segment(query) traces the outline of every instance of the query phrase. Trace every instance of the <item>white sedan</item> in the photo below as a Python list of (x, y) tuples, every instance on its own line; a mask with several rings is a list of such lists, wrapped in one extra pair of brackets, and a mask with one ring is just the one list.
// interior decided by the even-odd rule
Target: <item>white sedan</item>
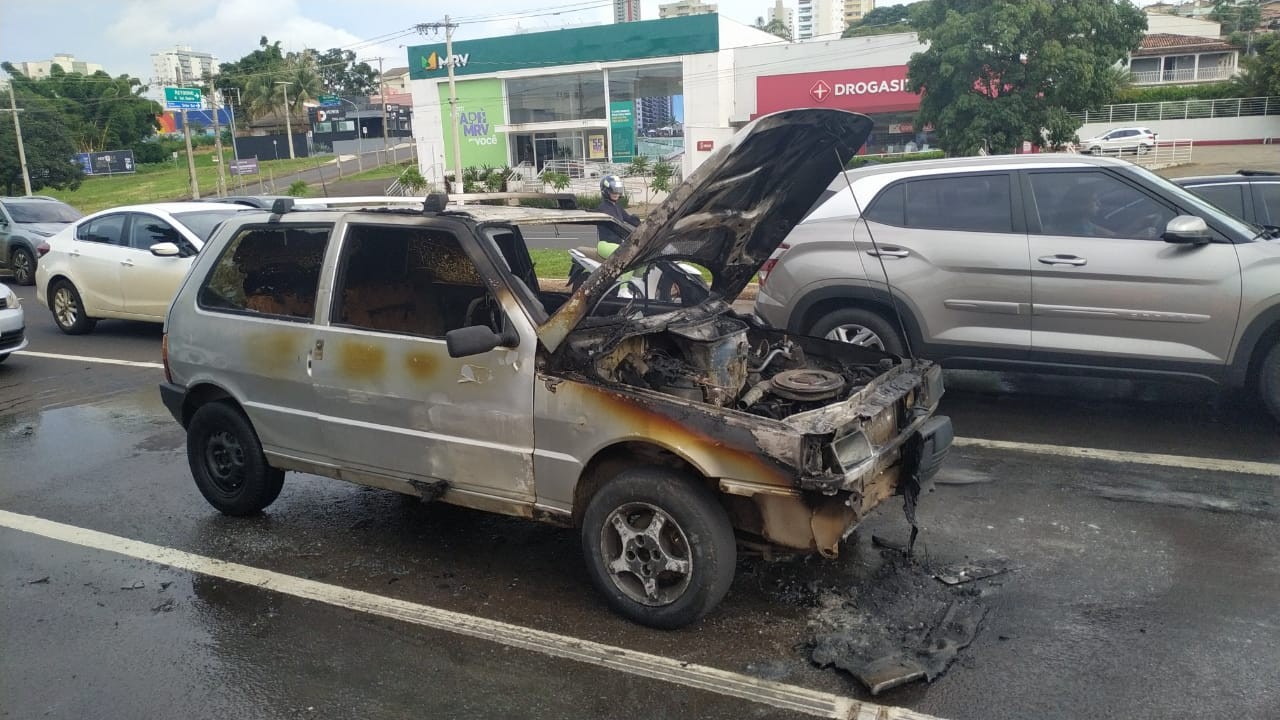
[(238, 205), (202, 202), (174, 202), (120, 207), (89, 215), (47, 240), (36, 249), (41, 256), (36, 270), (37, 301), (49, 307), (59, 328), (68, 335), (90, 333), (99, 318), (113, 318), (163, 323), (167, 309), (200, 249), (222, 221), (237, 214), (254, 211)]
[(18, 297), (11, 289), (0, 283), (0, 362), (6, 360), (11, 353), (26, 348), (24, 313)]

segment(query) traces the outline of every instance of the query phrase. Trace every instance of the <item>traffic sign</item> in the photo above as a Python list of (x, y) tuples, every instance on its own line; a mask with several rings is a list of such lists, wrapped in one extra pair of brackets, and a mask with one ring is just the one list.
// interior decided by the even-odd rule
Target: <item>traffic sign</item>
[(196, 88), (165, 87), (164, 92), (167, 109), (202, 109), (204, 106), (201, 89)]
[(259, 174), (258, 160), (255, 156), (254, 158), (244, 158), (234, 161), (228, 165), (232, 175), (240, 176), (254, 174)]
[(321, 106), (327, 107), (338, 106), (341, 104), (341, 100), (337, 95), (321, 94), (318, 99)]

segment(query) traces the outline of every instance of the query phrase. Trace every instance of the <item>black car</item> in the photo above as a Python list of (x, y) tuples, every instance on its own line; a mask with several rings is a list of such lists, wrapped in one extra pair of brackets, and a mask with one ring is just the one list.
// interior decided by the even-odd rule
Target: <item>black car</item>
[(1250, 223), (1271, 228), (1280, 228), (1280, 171), (1239, 170), (1236, 174), (1211, 176), (1176, 178), (1173, 182), (1203, 197), (1224, 210)]

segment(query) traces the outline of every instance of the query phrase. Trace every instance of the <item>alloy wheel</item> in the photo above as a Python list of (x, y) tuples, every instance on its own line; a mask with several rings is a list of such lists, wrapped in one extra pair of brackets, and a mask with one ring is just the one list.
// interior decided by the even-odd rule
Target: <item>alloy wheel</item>
[(70, 288), (63, 285), (55, 291), (53, 302), (53, 311), (58, 324), (64, 328), (74, 327), (78, 319), (80, 311), (78, 304)]
[(855, 324), (845, 324), (834, 328), (826, 334), (825, 339), (871, 348), (883, 351), (885, 349), (883, 341), (877, 333), (867, 327)]
[(676, 602), (688, 589), (692, 577), (693, 565), (689, 544), (685, 533), (672, 516), (657, 506), (636, 501), (617, 507), (607, 518), (601, 531), (600, 550), (614, 585), (631, 600), (647, 606), (663, 606)]
[(33, 277), (33, 263), (31, 257), (28, 253), (20, 251), (15, 251), (11, 259), (12, 271), (15, 283), (22, 285), (30, 284)]

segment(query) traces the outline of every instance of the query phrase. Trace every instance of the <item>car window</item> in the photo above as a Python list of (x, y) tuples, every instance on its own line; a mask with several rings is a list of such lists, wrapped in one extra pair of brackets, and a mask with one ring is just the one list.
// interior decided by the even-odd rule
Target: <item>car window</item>
[(1257, 222), (1268, 225), (1280, 225), (1280, 183), (1259, 183), (1254, 186), (1255, 190)]
[(334, 324), (376, 331), (441, 339), (448, 331), (475, 325), (485, 325), (497, 332), (502, 330), (504, 315), (475, 264), (465, 252), (454, 234), (440, 229), (357, 225), (350, 228), (342, 249), (338, 281), (334, 290), (331, 320)]
[(170, 224), (155, 216), (142, 213), (134, 213), (130, 225), (128, 246), (137, 250), (149, 251), (152, 246), (159, 243), (174, 243), (181, 248), (185, 243), (180, 233)]
[(217, 209), (210, 210), (173, 213), (174, 218), (181, 223), (197, 237), (203, 241), (207, 242), (215, 230), (222, 222), (248, 210)]
[(1187, 187), (1191, 191), (1238, 218), (1244, 218), (1245, 214), (1244, 203), (1243, 186), (1239, 184), (1223, 184)]
[(981, 232), (1012, 232), (1012, 215), (1010, 197), (1010, 182), (1008, 174), (994, 173), (914, 180), (905, 183), (905, 225), (910, 228)]
[(1160, 239), (1167, 224), (1176, 214), (1173, 210), (1140, 190), (1105, 172), (1089, 171), (1085, 172), (1033, 172), (1030, 177), (1035, 206), (1042, 234), (1101, 238)]
[(331, 227), (275, 227), (244, 227), (227, 245), (207, 276), (198, 296), (198, 306), (210, 310), (262, 315), (291, 320), (309, 320), (313, 318), (319, 279)]
[(15, 223), (70, 223), (79, 219), (83, 216), (72, 207), (60, 202), (47, 201), (35, 201), (6, 203), (5, 208)]
[(885, 190), (873, 200), (865, 215), (866, 219), (870, 221), (900, 227), (905, 226), (905, 184), (898, 184)]
[(77, 231), (77, 238), (84, 241), (115, 245), (123, 245), (125, 240), (123, 236), (126, 214), (121, 213), (104, 216), (88, 221), (79, 227)]

